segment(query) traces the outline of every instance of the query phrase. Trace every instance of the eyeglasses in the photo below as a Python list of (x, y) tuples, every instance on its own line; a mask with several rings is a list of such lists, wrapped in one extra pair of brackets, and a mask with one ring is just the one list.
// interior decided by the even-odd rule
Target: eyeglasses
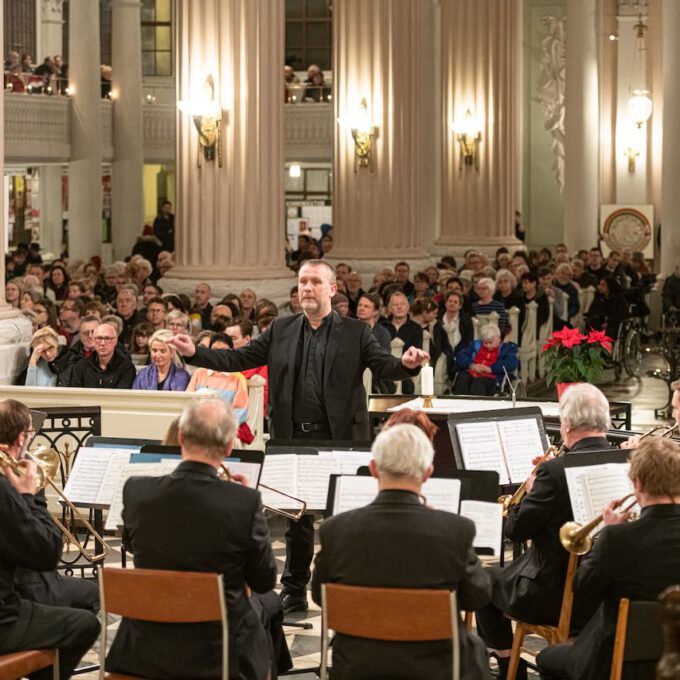
[(95, 336), (94, 339), (95, 342), (109, 342), (113, 341), (117, 339), (115, 336)]

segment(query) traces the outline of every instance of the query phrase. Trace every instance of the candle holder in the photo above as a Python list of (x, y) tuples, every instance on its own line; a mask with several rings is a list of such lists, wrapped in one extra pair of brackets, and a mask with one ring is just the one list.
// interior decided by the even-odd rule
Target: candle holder
[(434, 395), (423, 395), (422, 400), (423, 398), (423, 408), (433, 408), (433, 399)]

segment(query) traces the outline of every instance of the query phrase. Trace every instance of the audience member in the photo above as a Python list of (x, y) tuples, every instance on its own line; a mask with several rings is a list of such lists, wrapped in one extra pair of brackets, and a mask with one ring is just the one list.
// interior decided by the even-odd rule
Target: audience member
[(190, 379), (189, 373), (183, 368), (182, 361), (172, 343), (173, 333), (168, 330), (155, 330), (149, 341), (151, 364), (141, 369), (137, 375), (132, 385), (133, 389), (168, 391), (185, 391)]
[(332, 309), (336, 312), (341, 316), (350, 316), (350, 310), (349, 301), (346, 294), (338, 292), (333, 297), (331, 300)]
[(172, 210), (172, 205), (170, 201), (163, 201), (159, 212), (153, 223), (153, 230), (154, 234), (160, 241), (163, 248), (171, 253), (175, 251), (174, 234), (174, 223), (175, 219)]
[(145, 319), (137, 312), (137, 298), (136, 287), (127, 284), (121, 288), (116, 297), (116, 313), (122, 322), (122, 329), (119, 340), (122, 344), (128, 346), (132, 330), (136, 325)]
[[(33, 387), (54, 387), (57, 383), (57, 376), (54, 364), (60, 351), (59, 336), (51, 327), (47, 326), (36, 331), (33, 335), (31, 342), (31, 353), (25, 377), (25, 385)], [(62, 346), (63, 352), (68, 350)]]
[(604, 330), (612, 340), (617, 340), (621, 324), (628, 315), (628, 303), (621, 285), (614, 277), (606, 276), (600, 280), (596, 294), (587, 312), (588, 325), (596, 330)]
[(46, 278), (46, 288), (53, 292), (56, 301), (62, 301), (68, 296), (69, 277), (64, 266), (59, 265), (53, 265)]
[(349, 274), (345, 279), (346, 291), (346, 296), (348, 300), (349, 308), (349, 312), (351, 316), (356, 317), (357, 307), (358, 302), (365, 292), (362, 287), (362, 277), (358, 272), (354, 271)]
[(59, 320), (61, 327), (68, 337), (67, 342), (69, 346), (73, 346), (79, 339), (79, 332), (81, 321), (85, 311), (83, 302), (79, 299), (67, 299), (63, 301), (59, 311)]
[(13, 278), (8, 281), (5, 286), (5, 299), (8, 304), (17, 309), (20, 307), (21, 300), (24, 290), (23, 281), (19, 278)]
[(149, 341), (155, 330), (151, 323), (146, 321), (140, 323), (135, 326), (132, 332), (130, 342), (130, 358), (135, 366), (145, 366), (149, 364), (150, 356), (150, 345)]
[(211, 313), (213, 308), (210, 300), (212, 293), (210, 285), (205, 282), (201, 282), (195, 285), (194, 294), (194, 299), (191, 311), (191, 316), (198, 314), (200, 317), (200, 326), (202, 330), (210, 329), (211, 325)]
[(410, 265), (406, 262), (403, 261), (396, 264), (394, 270), (394, 281), (400, 286), (402, 291), (407, 298), (409, 302), (412, 300), (415, 293), (415, 288), (413, 283), (409, 280), (410, 272)]
[(520, 280), (523, 294), (522, 297), (522, 304), (520, 308), (519, 325), (519, 329), (523, 331), (525, 322), (527, 310), (527, 304), (533, 301), (537, 303), (536, 337), (538, 338), (542, 326), (548, 321), (550, 313), (549, 304), (546, 296), (538, 290), (538, 277), (535, 272), (528, 271), (521, 275)]
[(152, 325), (154, 330), (160, 330), (165, 328), (167, 312), (167, 302), (161, 297), (154, 297), (149, 300), (146, 309), (146, 320)]
[(171, 331), (174, 335), (190, 333), (190, 320), (188, 315), (178, 309), (176, 309), (167, 313), (166, 322), (166, 328)]
[(502, 337), (506, 334), (508, 327), (508, 318), (507, 311), (503, 302), (493, 298), (496, 290), (496, 283), (490, 278), (484, 277), (479, 279), (475, 287), (475, 291), (478, 297), (478, 301), (472, 303), (472, 312), (473, 316), (487, 316), (493, 312), (497, 313), (499, 317), (498, 324)]
[(245, 288), (239, 295), (239, 299), (241, 304), (241, 314), (242, 318), (255, 322), (256, 318), (256, 313), (257, 297), (255, 291), (249, 288)]
[(454, 380), (458, 368), (455, 355), (474, 340), (474, 329), (471, 317), (462, 309), (463, 297), (461, 293), (454, 290), (446, 292), (444, 313), (434, 325), (430, 347), (430, 352), (434, 363), (440, 354), (444, 354), (447, 359), (447, 375), (450, 380)]

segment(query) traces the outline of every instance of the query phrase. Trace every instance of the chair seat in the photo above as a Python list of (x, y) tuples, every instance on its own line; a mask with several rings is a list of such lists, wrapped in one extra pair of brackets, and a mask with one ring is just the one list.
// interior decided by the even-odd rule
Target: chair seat
[(54, 665), (56, 658), (56, 654), (54, 650), (27, 650), (4, 655), (0, 655), (0, 680), (15, 680), (47, 667)]

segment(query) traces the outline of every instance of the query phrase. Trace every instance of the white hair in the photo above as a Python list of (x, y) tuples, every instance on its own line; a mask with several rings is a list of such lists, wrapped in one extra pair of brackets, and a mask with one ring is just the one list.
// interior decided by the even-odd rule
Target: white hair
[(514, 289), (517, 285), (517, 279), (513, 273), (509, 270), (504, 268), (498, 270), (495, 277), (496, 283), (502, 278), (507, 278), (510, 282)]
[(424, 474), (432, 464), (434, 453), (433, 445), (423, 431), (415, 425), (407, 424), (397, 424), (381, 432), (376, 438), (372, 446), (372, 452), (378, 472), (394, 476), (422, 480)]
[(611, 427), (609, 402), (603, 393), (593, 385), (586, 382), (569, 386), (561, 398), (559, 405), (560, 418), (567, 422), (572, 430), (607, 432)]
[(211, 399), (209, 400), (193, 400), (184, 408), (179, 421), (179, 431), (183, 435), (184, 443), (190, 447), (197, 448), (220, 459), (224, 454), (224, 449), (233, 441), (237, 428), (237, 423), (232, 406), (221, 399)]
[(480, 332), (480, 338), (484, 341), (495, 339), (500, 340), (501, 336), (500, 330), (498, 326), (494, 324), (490, 323), (481, 327)]
[(478, 280), (476, 286), (486, 286), (490, 289), (490, 293), (492, 297), (496, 290), (496, 285), (492, 278), (487, 277), (483, 277)]

